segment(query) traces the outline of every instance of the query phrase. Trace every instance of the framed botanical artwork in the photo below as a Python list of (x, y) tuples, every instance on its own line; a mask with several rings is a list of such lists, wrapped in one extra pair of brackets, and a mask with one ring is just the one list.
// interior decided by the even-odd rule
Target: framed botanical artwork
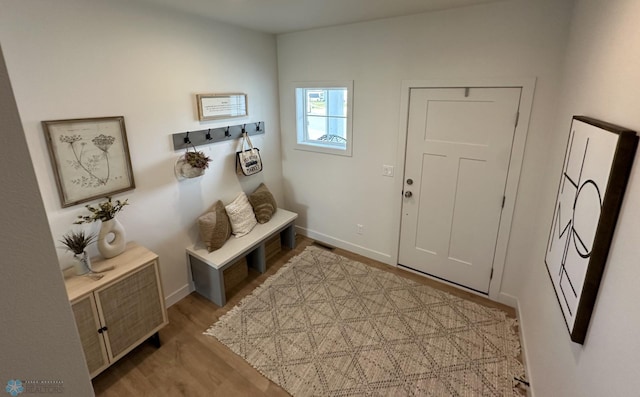
[(582, 344), (585, 339), (621, 205), (638, 143), (636, 132), (608, 123), (582, 116), (574, 116), (572, 121), (545, 258), (545, 262), (572, 341)]
[(229, 94), (197, 94), (196, 96), (198, 111), (198, 116), (200, 121), (244, 117), (248, 116), (247, 94), (239, 93), (233, 93)]
[(43, 127), (57, 184), (62, 207), (67, 207), (133, 189), (135, 185), (123, 116), (111, 117), (42, 121)]

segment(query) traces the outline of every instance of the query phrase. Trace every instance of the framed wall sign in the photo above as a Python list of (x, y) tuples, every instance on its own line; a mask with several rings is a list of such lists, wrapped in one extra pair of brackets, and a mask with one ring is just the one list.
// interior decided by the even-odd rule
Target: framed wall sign
[(618, 126), (582, 116), (574, 116), (572, 121), (545, 259), (547, 269), (553, 284), (572, 341), (583, 344), (596, 298), (628, 179), (639, 139), (635, 132)]
[(135, 184), (132, 169), (123, 116), (47, 121), (42, 122), (60, 197), (62, 207), (67, 207), (135, 188)]
[(239, 93), (233, 93), (229, 94), (196, 94), (199, 120), (205, 120), (224, 119), (242, 117), (248, 116), (247, 94)]

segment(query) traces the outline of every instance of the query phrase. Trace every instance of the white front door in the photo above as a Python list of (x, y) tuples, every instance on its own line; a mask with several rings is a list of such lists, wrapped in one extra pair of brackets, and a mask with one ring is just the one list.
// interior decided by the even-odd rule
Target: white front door
[(521, 88), (411, 88), (410, 96), (405, 167), (404, 194), (402, 213), (399, 264), (413, 269), (483, 293), (488, 293), (491, 276), (514, 134), (520, 101)]

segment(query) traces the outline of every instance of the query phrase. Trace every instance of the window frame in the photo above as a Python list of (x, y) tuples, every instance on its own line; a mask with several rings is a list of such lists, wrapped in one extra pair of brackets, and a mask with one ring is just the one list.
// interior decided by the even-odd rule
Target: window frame
[[(299, 150), (352, 157), (353, 136), (352, 132), (353, 118), (353, 80), (347, 81), (331, 81), (297, 82), (294, 83), (295, 122), (296, 126), (295, 143), (295, 149)], [(330, 142), (326, 143), (307, 139), (306, 108), (306, 99), (305, 95), (298, 95), (303, 90), (311, 90), (315, 89), (320, 90), (334, 89), (336, 88), (343, 88), (347, 90), (346, 111), (346, 124), (345, 131), (346, 141), (345, 146)]]

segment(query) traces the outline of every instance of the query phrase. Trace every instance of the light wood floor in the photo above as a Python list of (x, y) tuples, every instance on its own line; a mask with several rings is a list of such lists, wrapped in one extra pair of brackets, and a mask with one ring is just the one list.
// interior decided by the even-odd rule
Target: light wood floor
[[(282, 251), (269, 259), (267, 272), (261, 275), (250, 271), (249, 276), (246, 280), (227, 294), (227, 304), (222, 309), (195, 292), (168, 309), (170, 323), (160, 331), (162, 346), (158, 349), (148, 342), (144, 343), (92, 380), (96, 396), (257, 396), (288, 396), (287, 392), (261, 375), (241, 358), (229, 350), (214, 338), (202, 334), (206, 329), (294, 256), (314, 241), (298, 236), (295, 250)], [(340, 249), (334, 249), (336, 253), (417, 281), (462, 297), (483, 305), (502, 309), (512, 317), (516, 317), (513, 309), (468, 292), (463, 291), (406, 271), (383, 264)]]

